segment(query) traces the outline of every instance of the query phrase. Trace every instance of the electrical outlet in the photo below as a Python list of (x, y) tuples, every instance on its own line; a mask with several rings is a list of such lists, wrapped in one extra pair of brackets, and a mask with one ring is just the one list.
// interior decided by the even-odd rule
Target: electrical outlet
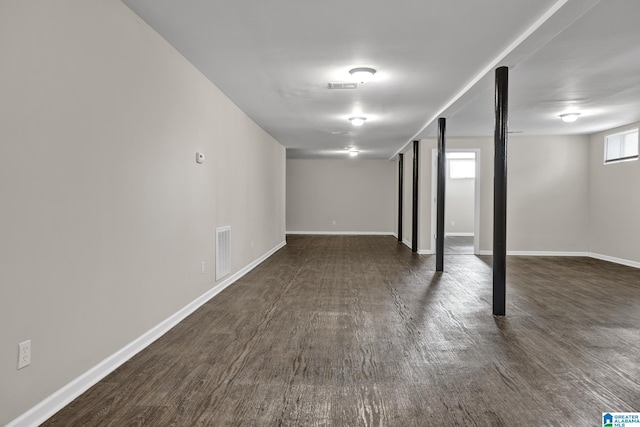
[(30, 365), (31, 361), (31, 342), (29, 339), (18, 344), (19, 351), (18, 356), (18, 370)]
[(201, 274), (204, 274), (205, 272), (205, 261), (202, 261), (201, 264)]

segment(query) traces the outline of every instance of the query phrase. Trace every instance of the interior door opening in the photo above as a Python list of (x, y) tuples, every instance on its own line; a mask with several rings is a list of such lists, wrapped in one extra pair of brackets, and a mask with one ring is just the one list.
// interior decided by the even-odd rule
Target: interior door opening
[[(479, 155), (479, 150), (465, 149), (446, 150), (445, 174), (446, 178), (445, 191), (445, 232), (444, 255), (466, 255), (479, 254)], [(432, 212), (433, 223), (435, 223), (437, 201), (435, 197)], [(437, 183), (437, 173), (434, 168), (433, 180), (434, 188)], [(435, 248), (435, 227), (433, 227), (434, 233), (432, 248)], [(434, 150), (434, 156), (437, 165), (437, 150)]]

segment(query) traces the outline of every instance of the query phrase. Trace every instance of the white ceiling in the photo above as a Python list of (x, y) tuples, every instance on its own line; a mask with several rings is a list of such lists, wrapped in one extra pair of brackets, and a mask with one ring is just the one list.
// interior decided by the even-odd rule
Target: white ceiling
[[(509, 129), (531, 135), (591, 133), (640, 120), (640, 0), (380, 0), (166, 0), (123, 0), (254, 120), (287, 148), (289, 158), (311, 158), (346, 157), (344, 147), (354, 147), (366, 158), (391, 158), (413, 139), (435, 135), (437, 117), (447, 117), (447, 136), (493, 135), (493, 70), (500, 65), (510, 66)], [(378, 70), (374, 80), (354, 90), (330, 90), (327, 83), (350, 81), (348, 71), (355, 67), (372, 67)], [(557, 115), (571, 110), (580, 111), (582, 117), (573, 124), (562, 123)], [(362, 128), (353, 128), (347, 119), (355, 115), (367, 116), (367, 122)]]

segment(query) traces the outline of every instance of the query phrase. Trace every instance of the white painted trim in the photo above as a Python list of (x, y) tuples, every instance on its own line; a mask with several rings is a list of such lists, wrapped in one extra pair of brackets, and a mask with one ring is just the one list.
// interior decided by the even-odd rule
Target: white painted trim
[(263, 255), (217, 285), (136, 339), (61, 388), (27, 411), (7, 424), (6, 427), (19, 427), (36, 426), (41, 424), (105, 377), (163, 335), (176, 325), (226, 288), (242, 277), (287, 244), (283, 241)]
[[(589, 253), (587, 252), (558, 251), (507, 251), (507, 256), (537, 256), (560, 257), (589, 257)], [(494, 251), (490, 250), (481, 250), (477, 255), (485, 255), (492, 256)]]
[(396, 236), (397, 239), (397, 234), (390, 232), (366, 231), (286, 231), (286, 235), (360, 235), (364, 236), (369, 235), (375, 235)]
[[(430, 250), (426, 249), (418, 249), (417, 254), (422, 255), (429, 254), (433, 254), (434, 252)], [(403, 239), (402, 243), (410, 249), (412, 249), (412, 245), (411, 242), (405, 239)]]
[(481, 175), (482, 157), (481, 159), (482, 149), (474, 149), (475, 155), (475, 173), (476, 175), (475, 179), (474, 198), (474, 254), (479, 253), (481, 230), (481, 214), (482, 216), (481, 207), (481, 181), (482, 173)]
[(636, 268), (640, 268), (640, 262), (629, 260), (614, 257), (606, 255), (595, 253), (589, 253), (589, 256), (592, 258), (610, 262)]
[(587, 257), (589, 256), (588, 252), (582, 252), (560, 251), (507, 251), (507, 256), (537, 256), (560, 257)]
[[(551, 251), (508, 251), (506, 255), (513, 256), (545, 256), (568, 257), (588, 257), (600, 260), (636, 268), (640, 268), (640, 262), (636, 261), (628, 260), (610, 256), (591, 252), (573, 252)], [(477, 255), (486, 255), (490, 256), (493, 255), (492, 250), (481, 250)]]
[(452, 232), (448, 233), (445, 233), (445, 237), (473, 237), (475, 234), (472, 232)]
[[(431, 165), (431, 182), (430, 205), (431, 206), (430, 213), (430, 225), (431, 229), (430, 248), (435, 252), (436, 247), (437, 227), (437, 190), (438, 172), (437, 168), (438, 158), (438, 148), (432, 148)], [(446, 211), (445, 216), (446, 218)]]

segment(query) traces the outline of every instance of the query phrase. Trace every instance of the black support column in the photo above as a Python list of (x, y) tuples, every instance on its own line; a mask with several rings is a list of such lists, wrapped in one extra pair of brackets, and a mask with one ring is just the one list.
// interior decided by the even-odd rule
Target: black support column
[(398, 182), (399, 180), (398, 189), (398, 224), (397, 233), (399, 242), (402, 242), (403, 238), (403, 197), (404, 167), (404, 154), (400, 153), (399, 156), (399, 171)]
[(412, 215), (412, 252), (416, 253), (418, 250), (418, 183), (419, 151), (419, 141), (415, 140), (417, 141), (413, 141), (413, 199), (412, 206), (413, 210)]
[(507, 148), (508, 126), (508, 67), (498, 67), (495, 72), (495, 130), (494, 143), (495, 147), (494, 166), (494, 213), (493, 236), (493, 315), (505, 316), (506, 294), (506, 236), (507, 186)]
[(436, 271), (442, 272), (444, 268), (444, 251), (445, 217), (445, 185), (446, 181), (445, 170), (445, 157), (446, 149), (445, 140), (446, 118), (438, 118), (438, 146), (437, 169), (437, 213), (436, 236)]

